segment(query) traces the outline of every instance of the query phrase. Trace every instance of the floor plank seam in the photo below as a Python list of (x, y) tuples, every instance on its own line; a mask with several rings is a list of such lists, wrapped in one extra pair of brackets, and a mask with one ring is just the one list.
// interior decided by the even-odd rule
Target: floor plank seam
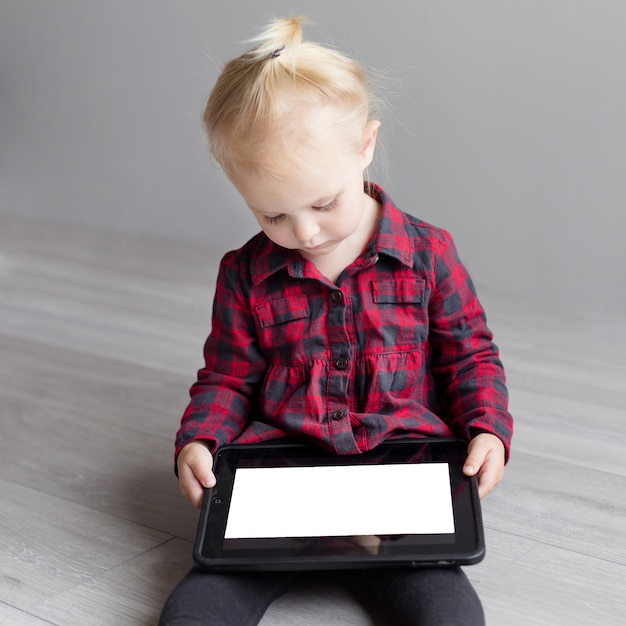
[(142, 557), (143, 556), (153, 551), (163, 547), (168, 544), (177, 539), (177, 537), (173, 536), (169, 536), (167, 539), (153, 546), (135, 554), (133, 556), (121, 561), (111, 568), (100, 573), (93, 577), (94, 581), (95, 580), (103, 576), (104, 574)]
[(544, 539), (538, 539), (537, 535), (521, 533), (517, 533), (504, 530), (497, 526), (485, 525), (485, 528), (499, 532), (500, 534), (520, 539), (533, 541), (537, 546), (532, 547), (533, 551), (536, 547), (543, 546), (553, 548), (568, 553), (572, 553), (582, 557), (589, 558), (602, 562), (624, 567), (626, 564), (622, 561), (608, 558), (580, 550), (573, 545), (560, 544), (551, 542)]
[[(42, 624), (49, 624), (52, 626), (62, 626), (56, 622), (53, 622), (47, 619), (42, 618), (32, 612), (28, 611), (6, 602), (0, 599), (0, 605), (7, 607), (13, 612), (16, 612), (23, 615), (28, 616), (39, 621)], [(8, 624), (10, 622), (2, 622)]]
[[(586, 469), (595, 473), (601, 474), (613, 477), (626, 479), (626, 467), (624, 474), (596, 468), (588, 467), (579, 462), (572, 461), (543, 456), (534, 452), (530, 452), (522, 448), (515, 448), (515, 456), (522, 454), (528, 457), (531, 457), (537, 459), (541, 462), (550, 461), (550, 462), (578, 469)], [(511, 463), (515, 462), (513, 457)]]
[(0, 343), (3, 339), (22, 342), (35, 346), (41, 345), (47, 348), (54, 349), (61, 349), (69, 355), (76, 355), (80, 357), (103, 360), (112, 365), (118, 364), (124, 367), (138, 367), (148, 371), (152, 371), (171, 376), (173, 380), (177, 378), (187, 392), (190, 385), (189, 381), (197, 370), (201, 360), (199, 356), (194, 364), (190, 364), (189, 372), (185, 373), (179, 371), (173, 371), (157, 365), (152, 365), (144, 361), (138, 361), (116, 357), (110, 355), (105, 353), (95, 354), (92, 349), (86, 349), (82, 350), (75, 347), (69, 347), (65, 344), (61, 345), (53, 340), (45, 341), (38, 339), (33, 340), (24, 333), (9, 333), (4, 332), (0, 334)]
[(60, 495), (52, 494), (36, 486), (23, 483), (17, 480), (12, 479), (10, 482), (16, 485), (20, 485), (45, 496), (54, 498), (62, 502), (81, 507), (85, 509), (102, 515), (106, 515), (118, 520), (131, 524), (138, 528), (142, 528), (168, 536), (165, 540), (148, 549), (148, 551), (156, 547), (173, 539), (178, 539), (189, 540), (178, 535), (166, 530), (160, 529), (146, 523), (134, 520), (112, 512), (93, 507)]
[[(540, 548), (541, 543), (535, 541), (536, 545), (531, 546), (526, 550), (516, 556), (516, 558), (503, 564), (487, 575), (479, 582), (472, 583), (477, 587), (479, 587), (496, 577), (500, 577), (503, 572), (509, 571), (512, 566), (528, 556)], [(489, 549), (487, 545), (487, 555), (489, 555)]]

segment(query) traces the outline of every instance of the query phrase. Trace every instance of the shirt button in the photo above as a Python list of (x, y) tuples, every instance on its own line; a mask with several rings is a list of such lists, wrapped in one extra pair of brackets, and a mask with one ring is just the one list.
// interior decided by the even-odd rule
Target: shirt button
[(344, 415), (345, 411), (341, 409), (334, 411), (332, 415), (332, 419), (337, 420), (341, 420)]
[(341, 291), (336, 290), (332, 292), (331, 297), (332, 301), (337, 304), (342, 302), (343, 298), (343, 295)]
[(348, 366), (348, 359), (344, 357), (338, 358), (335, 362), (336, 367), (341, 370), (346, 369)]

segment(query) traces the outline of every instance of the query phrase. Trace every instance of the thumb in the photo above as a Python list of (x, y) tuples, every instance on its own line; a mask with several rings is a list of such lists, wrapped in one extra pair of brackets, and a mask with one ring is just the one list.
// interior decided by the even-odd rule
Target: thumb
[(211, 460), (210, 459), (199, 459), (191, 465), (192, 471), (198, 481), (203, 487), (208, 488), (215, 486), (216, 480), (212, 470)]
[(468, 476), (472, 476), (478, 473), (485, 460), (486, 453), (486, 449), (483, 449), (479, 446), (470, 446), (467, 457), (463, 467), (463, 473)]
[(178, 460), (179, 472), (189, 470), (194, 478), (204, 487), (211, 487), (215, 485), (215, 477), (212, 471), (212, 467), (213, 461), (212, 456), (207, 446), (199, 442), (193, 442), (184, 447), (180, 454)]

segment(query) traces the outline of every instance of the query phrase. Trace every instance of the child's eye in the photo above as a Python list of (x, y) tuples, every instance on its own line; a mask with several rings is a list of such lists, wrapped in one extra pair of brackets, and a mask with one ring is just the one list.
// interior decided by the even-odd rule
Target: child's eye
[(327, 212), (332, 210), (336, 207), (338, 199), (336, 198), (335, 198), (328, 203), (322, 206), (312, 206), (315, 210)]
[(276, 224), (283, 220), (285, 216), (283, 215), (272, 216), (268, 216), (264, 215), (263, 218), (266, 223), (271, 224)]

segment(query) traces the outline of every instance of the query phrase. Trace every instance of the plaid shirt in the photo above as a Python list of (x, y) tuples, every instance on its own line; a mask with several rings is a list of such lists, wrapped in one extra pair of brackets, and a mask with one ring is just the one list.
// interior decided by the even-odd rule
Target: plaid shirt
[(204, 348), (205, 365), (190, 391), (191, 399), (176, 437), (176, 454), (190, 440), (205, 440), (213, 452), (218, 446), (234, 442), (244, 444), (295, 436), (313, 441), (339, 454), (354, 454), (373, 448), (388, 438), (428, 436), (470, 438), (479, 432), (490, 432), (503, 439), (508, 457), (512, 426), (503, 368), (469, 275), (459, 259), (450, 234), (400, 211), (382, 189), (372, 184), (371, 194), (383, 204), (380, 225), (363, 254), (332, 283), (297, 252), (278, 247), (261, 232), (240, 249), (224, 255), (220, 266), (213, 308), (212, 329)]

